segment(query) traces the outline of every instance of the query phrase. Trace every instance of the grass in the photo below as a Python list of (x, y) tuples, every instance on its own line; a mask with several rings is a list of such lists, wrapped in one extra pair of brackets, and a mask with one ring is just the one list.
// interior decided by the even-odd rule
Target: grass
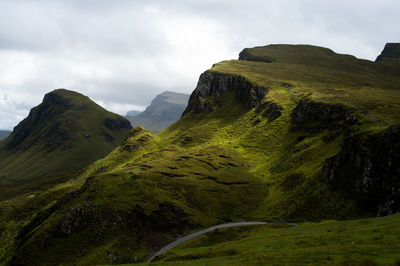
[[(15, 135), (0, 143), (0, 201), (19, 194), (34, 191), (43, 187), (63, 182), (75, 175), (83, 168), (92, 162), (105, 156), (121, 143), (129, 129), (120, 129), (112, 130), (104, 126), (104, 122), (107, 117), (117, 119), (118, 115), (108, 112), (93, 102), (87, 97), (75, 92), (64, 90), (57, 90), (51, 93), (68, 101), (70, 107), (64, 107), (54, 104), (47, 106), (43, 103), (32, 111), (32, 115), (19, 125), (30, 134), (21, 143), (11, 149), (7, 148), (15, 137)], [(113, 141), (105, 141), (104, 133), (112, 136)], [(67, 132), (68, 139), (61, 137), (60, 132)], [(35, 118), (35, 109), (37, 114), (39, 118)], [(56, 145), (53, 149), (50, 145)]]
[[(236, 220), (319, 221), (330, 219), (353, 219), (371, 215), (360, 210), (353, 201), (345, 198), (338, 192), (333, 192), (320, 179), (321, 168), (326, 159), (338, 153), (344, 138), (353, 131), (361, 136), (382, 131), (386, 127), (400, 121), (400, 95), (397, 86), (399, 78), (395, 71), (398, 66), (391, 62), (374, 63), (349, 56), (337, 55), (326, 49), (311, 47), (262, 47), (262, 53), (275, 60), (271, 63), (235, 60), (218, 63), (209, 71), (243, 76), (253, 83), (270, 89), (265, 99), (283, 107), (282, 113), (276, 120), (269, 120), (262, 115), (264, 110), (245, 109), (237, 102), (235, 93), (228, 90), (211, 113), (188, 114), (157, 135), (140, 127), (136, 128), (123, 143), (104, 158), (93, 163), (77, 176), (51, 188), (28, 193), (1, 203), (0, 224), (0, 244), (4, 244), (2, 262), (9, 260), (18, 251), (19, 255), (14, 257), (19, 263), (46, 264), (92, 264), (121, 263), (145, 260), (149, 252), (183, 234), (212, 225)], [(312, 264), (332, 257), (332, 261), (352, 263), (361, 259), (359, 255), (346, 257), (343, 249), (338, 254), (328, 253), (333, 246), (325, 245), (331, 235), (326, 231), (345, 226), (349, 228), (342, 237), (362, 236), (356, 221), (306, 224), (293, 228), (260, 227), (260, 231), (248, 232), (245, 238), (241, 231), (236, 236), (252, 241), (240, 242), (215, 243), (215, 239), (207, 240), (216, 249), (201, 246), (183, 249), (165, 259), (179, 264), (182, 257), (199, 260), (190, 263), (237, 264), (247, 261), (251, 264), (294, 262), (297, 258)], [(339, 122), (333, 126), (318, 121), (295, 127), (291, 121), (291, 115), (298, 101), (308, 97), (317, 102), (340, 105), (356, 111), (361, 119), (357, 125), (347, 125)], [(68, 211), (79, 208), (84, 211), (76, 217), (80, 221), (70, 236), (59, 231), (65, 221)], [(14, 245), (12, 240), (26, 228), (30, 229), (24, 239)], [(73, 195), (67, 200), (59, 200), (66, 195)], [(42, 217), (37, 224), (34, 217)], [(394, 237), (391, 231), (387, 237)], [(381, 263), (381, 259), (371, 258)]]
[(298, 226), (270, 225), (229, 229), (221, 229), (185, 243), (171, 250), (149, 265), (397, 265), (400, 258), (400, 248), (397, 244), (400, 240), (400, 213), (385, 217), (344, 221), (326, 221), (318, 223), (305, 223)]

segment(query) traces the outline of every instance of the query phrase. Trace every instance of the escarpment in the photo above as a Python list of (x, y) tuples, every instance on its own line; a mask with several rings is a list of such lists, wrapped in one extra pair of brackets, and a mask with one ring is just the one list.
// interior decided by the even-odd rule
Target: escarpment
[(328, 183), (333, 190), (341, 191), (347, 197), (355, 200), (366, 210), (374, 212), (379, 216), (395, 213), (400, 211), (400, 126), (396, 125), (388, 128), (380, 133), (363, 136), (353, 136), (345, 139), (340, 152), (336, 155), (326, 160), (323, 166), (322, 173), (322, 180)]
[(352, 108), (343, 105), (326, 103), (321, 102), (317, 102), (310, 99), (304, 99), (299, 101), (299, 102), (294, 109), (291, 115), (291, 121), (294, 125), (298, 125), (310, 123), (315, 122), (319, 122), (327, 125), (336, 123), (341, 122), (348, 124), (354, 124), (361, 119), (353, 113), (356, 111)]
[(196, 88), (189, 99), (188, 106), (182, 115), (192, 112), (193, 113), (209, 113), (214, 110), (213, 103), (219, 104), (222, 97), (226, 92), (231, 91), (235, 94), (235, 98), (240, 102), (244, 109), (248, 109), (252, 108), (259, 104), (264, 98), (268, 90), (267, 88), (255, 85), (251, 83), (245, 78), (241, 76), (229, 74), (225, 74), (211, 71), (205, 71), (200, 77)]

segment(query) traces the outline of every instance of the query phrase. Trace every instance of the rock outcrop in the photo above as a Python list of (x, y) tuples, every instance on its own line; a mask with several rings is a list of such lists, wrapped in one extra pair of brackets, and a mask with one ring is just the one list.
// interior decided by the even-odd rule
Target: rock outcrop
[(239, 58), (237, 59), (242, 60), (252, 61), (261, 62), (271, 63), (275, 60), (274, 59), (264, 55), (265, 56), (258, 56), (251, 53), (252, 49), (246, 48), (239, 53)]
[(384, 60), (385, 59), (400, 59), (400, 43), (387, 43), (384, 48), (384, 49), (381, 53), (376, 59), (375, 62), (380, 62)]
[(341, 151), (336, 155), (326, 160), (323, 166), (322, 175), (322, 179), (330, 185), (334, 190), (341, 191), (347, 197), (355, 200), (366, 210), (374, 212), (379, 216), (395, 213), (400, 211), (400, 125), (395, 126), (391, 126), (382, 133), (364, 136), (356, 136), (350, 137), (344, 141)]
[(309, 99), (302, 99), (297, 105), (294, 109), (291, 115), (291, 122), (295, 125), (305, 124), (307, 123), (318, 122), (326, 124), (330, 124), (338, 122), (343, 122), (349, 124), (353, 124), (359, 121), (361, 119), (353, 114), (355, 110), (346, 107), (342, 105), (336, 104), (332, 104), (320, 102), (316, 102)]
[(219, 104), (221, 101), (221, 97), (228, 91), (232, 91), (235, 95), (236, 99), (240, 102), (245, 109), (250, 109), (258, 105), (264, 98), (268, 90), (267, 88), (254, 85), (245, 78), (241, 76), (236, 75), (219, 73), (210, 71), (205, 71), (200, 77), (196, 88), (190, 97), (189, 100), (188, 106), (182, 115), (192, 112), (193, 113), (209, 113), (214, 110), (213, 103)]
[(262, 103), (256, 108), (256, 112), (259, 113), (261, 113), (262, 116), (266, 118), (270, 121), (272, 121), (276, 119), (281, 116), (282, 112), (285, 109), (280, 105), (272, 101), (266, 101)]

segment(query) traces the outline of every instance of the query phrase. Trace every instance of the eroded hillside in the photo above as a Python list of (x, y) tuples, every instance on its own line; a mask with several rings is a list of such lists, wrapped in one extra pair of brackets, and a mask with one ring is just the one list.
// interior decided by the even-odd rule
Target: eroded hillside
[[(316, 221), (324, 219), (338, 219), (385, 214), (398, 211), (399, 166), (398, 140), (397, 126), (400, 122), (399, 62), (395, 60), (376, 63), (345, 55), (339, 55), (328, 49), (311, 46), (273, 45), (243, 50), (239, 60), (224, 61), (202, 74), (182, 118), (157, 136), (140, 127), (133, 129), (123, 143), (106, 157), (87, 168), (80, 176), (54, 188), (2, 203), (4, 207), (2, 240), (16, 238), (16, 242), (4, 248), (8, 254), (1, 259), (14, 263), (52, 264), (65, 263), (91, 264), (136, 262), (145, 260), (150, 253), (177, 236), (196, 229), (224, 222), (239, 220)], [(390, 165), (366, 156), (378, 148), (391, 151)], [(384, 180), (385, 185), (372, 203), (364, 200), (377, 192), (370, 189), (376, 180)], [(21, 207), (36, 202), (42, 211), (33, 216)], [(340, 165), (346, 165), (345, 169), (353, 169), (353, 178), (342, 183), (348, 172), (342, 172)], [(347, 147), (362, 147), (351, 150), (355, 161), (345, 161)], [(358, 193), (348, 193), (350, 187), (358, 187), (362, 184), (369, 188)], [(363, 140), (374, 137), (375, 145)], [(393, 141), (393, 145), (387, 144), (387, 133)], [(370, 153), (363, 154), (363, 147), (369, 147)], [(386, 169), (385, 174), (380, 174), (380, 168)]]

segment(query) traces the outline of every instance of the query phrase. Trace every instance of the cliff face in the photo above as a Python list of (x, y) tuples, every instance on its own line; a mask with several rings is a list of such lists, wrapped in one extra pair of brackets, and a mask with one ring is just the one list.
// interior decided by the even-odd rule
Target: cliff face
[(384, 60), (385, 59), (400, 59), (400, 43), (387, 43), (384, 48), (384, 49), (380, 55), (376, 58), (375, 62), (380, 62)]
[(183, 114), (184, 115), (191, 112), (194, 113), (209, 113), (213, 111), (213, 102), (217, 104), (220, 103), (222, 95), (229, 90), (234, 92), (236, 98), (246, 110), (255, 107), (261, 102), (268, 91), (268, 89), (264, 87), (254, 85), (245, 78), (241, 76), (229, 74), (225, 74), (209, 71), (205, 71), (200, 77), (196, 88), (189, 99), (188, 107), (186, 109)]
[(326, 160), (322, 170), (322, 179), (330, 185), (335, 190), (341, 191), (347, 197), (356, 200), (364, 209), (375, 212), (378, 216), (390, 214), (400, 211), (400, 125), (388, 127), (383, 133), (364, 136), (365, 137), (356, 136), (350, 137), (344, 141), (340, 152), (336, 155)]
[(325, 103), (320, 102), (316, 102), (309, 99), (302, 99), (297, 105), (293, 111), (291, 115), (291, 119), (292, 123), (296, 125), (309, 123), (314, 122), (320, 122), (326, 124), (331, 124), (343, 121), (348, 124), (353, 124), (360, 120), (360, 118), (353, 114), (354, 110), (351, 110), (342, 105)]

